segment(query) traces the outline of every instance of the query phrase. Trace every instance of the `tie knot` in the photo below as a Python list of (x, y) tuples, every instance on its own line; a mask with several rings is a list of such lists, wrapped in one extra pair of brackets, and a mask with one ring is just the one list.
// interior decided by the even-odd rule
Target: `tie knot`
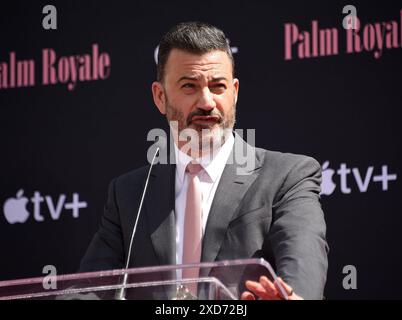
[(195, 162), (189, 162), (186, 168), (186, 172), (187, 172), (192, 175), (197, 175), (203, 168), (199, 163)]

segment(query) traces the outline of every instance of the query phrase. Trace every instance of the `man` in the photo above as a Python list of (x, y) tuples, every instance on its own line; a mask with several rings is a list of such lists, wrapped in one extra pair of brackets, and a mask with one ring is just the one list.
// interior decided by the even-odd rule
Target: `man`
[[(167, 117), (173, 131), (176, 164), (163, 165), (158, 163), (153, 168), (143, 209), (143, 215), (139, 220), (129, 267), (205, 262), (262, 257), (274, 266), (289, 299), (322, 299), (327, 270), (327, 245), (325, 237), (326, 227), (319, 199), (321, 176), (320, 165), (313, 159), (305, 156), (275, 152), (252, 147), (232, 132), (235, 122), (235, 111), (239, 88), (239, 80), (234, 77), (234, 61), (224, 33), (215, 27), (202, 23), (192, 22), (179, 24), (173, 28), (161, 39), (158, 56), (157, 81), (151, 85), (154, 101), (160, 112)], [(123, 268), (129, 249), (130, 238), (149, 165), (112, 180), (100, 228), (93, 240), (81, 264), (81, 271)], [(263, 276), (257, 281), (246, 281), (248, 291), (242, 292), (241, 299), (282, 299), (278, 285)], [(251, 150), (253, 166), (242, 173), (236, 159), (236, 144)]]

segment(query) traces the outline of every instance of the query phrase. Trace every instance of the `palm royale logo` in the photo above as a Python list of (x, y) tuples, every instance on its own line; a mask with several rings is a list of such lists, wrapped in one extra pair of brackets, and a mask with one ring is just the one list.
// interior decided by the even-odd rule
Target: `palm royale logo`
[[(43, 49), (41, 58), (42, 64), (42, 73), (41, 84), (45, 86), (51, 85), (62, 84), (67, 85), (68, 90), (71, 91), (75, 89), (78, 82), (104, 80), (109, 77), (111, 69), (111, 62), (110, 55), (106, 52), (100, 53), (98, 44), (93, 44), (90, 53), (65, 56), (59, 56), (54, 49), (48, 48)], [(8, 61), (0, 61), (0, 90), (13, 89), (11, 88), (33, 87), (36, 85), (36, 61), (33, 59), (24, 60), (18, 59), (16, 51), (10, 51), (8, 57)]]
[(364, 52), (368, 52), (373, 53), (374, 58), (378, 59), (382, 57), (384, 49), (388, 50), (402, 48), (402, 11), (401, 9), (399, 20), (392, 20), (385, 22), (378, 22), (363, 24), (356, 18), (356, 28), (344, 29), (341, 22), (339, 28), (320, 28), (317, 20), (311, 21), (311, 30), (302, 30), (294, 23), (286, 23), (284, 26), (284, 60), (312, 58), (339, 55), (339, 34), (346, 35), (346, 42), (345, 50), (347, 54), (358, 54)]

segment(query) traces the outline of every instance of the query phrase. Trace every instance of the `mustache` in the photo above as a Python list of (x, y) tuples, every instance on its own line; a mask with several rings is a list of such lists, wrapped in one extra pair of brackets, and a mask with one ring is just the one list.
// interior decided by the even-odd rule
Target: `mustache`
[(188, 115), (186, 120), (187, 126), (191, 123), (193, 117), (198, 116), (215, 116), (219, 117), (219, 123), (222, 123), (223, 119), (223, 115), (216, 109), (208, 110), (200, 109), (198, 109), (192, 112)]

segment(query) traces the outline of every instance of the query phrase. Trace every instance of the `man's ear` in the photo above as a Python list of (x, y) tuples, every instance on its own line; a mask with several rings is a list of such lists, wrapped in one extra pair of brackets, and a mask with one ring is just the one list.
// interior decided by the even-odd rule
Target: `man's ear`
[(234, 93), (235, 99), (235, 103), (237, 103), (239, 88), (239, 80), (236, 78), (233, 79)]
[(157, 107), (162, 114), (166, 114), (166, 106), (165, 101), (166, 103), (166, 98), (163, 86), (161, 86), (163, 85), (159, 82), (156, 81), (152, 83), (152, 91), (154, 102)]

